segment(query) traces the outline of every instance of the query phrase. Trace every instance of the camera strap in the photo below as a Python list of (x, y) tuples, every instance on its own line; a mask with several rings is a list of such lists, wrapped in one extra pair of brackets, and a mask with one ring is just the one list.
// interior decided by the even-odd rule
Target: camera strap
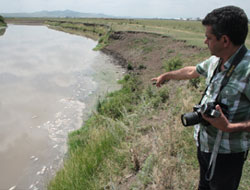
[[(228, 82), (230, 77), (232, 76), (233, 72), (238, 64), (240, 63), (244, 56), (247, 51), (247, 49), (244, 44), (235, 56), (232, 61), (232, 63), (226, 73), (221, 83), (221, 86), (219, 91), (216, 97), (216, 102), (218, 102), (218, 100), (219, 94), (226, 85)], [(205, 177), (207, 181), (211, 181), (212, 178), (214, 174), (215, 164), (216, 166), (216, 160), (218, 153), (221, 141), (222, 133), (224, 133), (220, 130), (218, 130), (216, 137), (215, 142), (212, 153), (210, 159), (209, 164)], [(218, 64), (218, 65), (214, 71), (213, 75), (210, 80), (210, 84), (214, 76), (218, 73), (220, 65), (222, 64)], [(209, 85), (208, 85), (204, 92), (202, 97), (200, 101), (200, 104), (205, 95)]]
[[(245, 54), (247, 51), (247, 49), (245, 45), (243, 45), (235, 56), (232, 62), (232, 63), (226, 73), (222, 81), (222, 85), (221, 86), (218, 94), (217, 95), (215, 100), (217, 101), (219, 94), (226, 85), (229, 80), (229, 79), (233, 73), (233, 72), (236, 67), (240, 62), (243, 58)], [(221, 66), (220, 62), (213, 72), (213, 74), (209, 82), (209, 84), (211, 83), (215, 75), (219, 72), (219, 67)], [(205, 90), (202, 95), (202, 97), (199, 103), (200, 104), (203, 98), (204, 97), (209, 86), (208, 84)]]
[[(219, 94), (226, 85), (228, 82), (230, 77), (232, 76), (233, 72), (239, 63), (240, 63), (247, 51), (247, 49), (244, 44), (235, 56), (233, 60), (232, 59), (232, 63), (226, 73), (222, 81), (222, 82), (218, 95), (217, 93), (216, 102), (218, 98), (218, 96)], [(217, 70), (220, 65), (218, 65), (216, 70)]]

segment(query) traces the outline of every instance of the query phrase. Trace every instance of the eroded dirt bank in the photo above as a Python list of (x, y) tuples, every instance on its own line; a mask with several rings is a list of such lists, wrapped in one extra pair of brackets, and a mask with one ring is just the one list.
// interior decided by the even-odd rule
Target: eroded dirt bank
[(205, 50), (203, 49), (192, 46), (187, 46), (185, 42), (181, 41), (175, 40), (167, 36), (164, 36), (157, 34), (138, 32), (127, 32), (117, 32), (113, 33), (110, 37), (110, 42), (102, 51), (113, 56), (118, 59), (121, 65), (139, 74), (144, 84), (149, 84), (151, 78), (157, 76), (161, 73), (164, 72), (163, 63), (169, 59), (176, 57), (180, 57), (186, 65), (194, 65), (196, 60), (192, 59), (192, 57)]
[[(140, 131), (136, 138), (134, 138), (130, 144), (131, 148), (130, 154), (134, 172), (129, 171), (125, 169), (124, 175), (119, 177), (115, 181), (116, 187), (120, 190), (126, 190), (135, 187), (135, 189), (183, 189), (187, 184), (193, 187), (197, 187), (197, 181), (192, 179), (197, 178), (199, 171), (187, 164), (181, 166), (180, 162), (189, 162), (185, 156), (180, 160), (179, 155), (182, 154), (178, 149), (179, 146), (187, 146), (195, 151), (195, 144), (192, 139), (192, 129), (189, 129), (189, 139), (191, 139), (191, 145), (186, 145), (185, 139), (181, 142), (176, 142), (183, 130), (187, 130), (180, 125), (180, 113), (184, 111), (182, 107), (191, 107), (193, 103), (192, 97), (188, 97), (190, 94), (182, 98), (184, 92), (179, 92), (188, 87), (188, 81), (169, 81), (165, 86), (169, 92), (169, 98), (167, 103), (162, 107), (152, 112), (148, 115), (139, 119), (137, 124)], [(121, 65), (127, 68), (129, 72), (133, 72), (138, 75), (142, 82), (142, 88), (146, 89), (150, 87), (154, 88), (150, 79), (164, 72), (164, 63), (171, 59), (176, 58), (181, 59), (182, 66), (191, 65), (195, 65), (206, 57), (208, 52), (204, 49), (186, 45), (185, 41), (178, 41), (166, 36), (155, 34), (136, 32), (116, 32), (110, 36), (110, 43), (102, 51), (113, 56), (119, 60)], [(144, 170), (147, 166), (152, 155), (155, 160), (155, 164), (151, 172), (150, 177), (146, 176)], [(189, 167), (189, 178), (185, 172)], [(180, 178), (185, 176), (186, 180), (182, 182)], [(180, 171), (180, 166), (184, 168), (183, 171)], [(194, 181), (192, 184), (187, 181)], [(195, 153), (193, 153), (192, 157), (195, 157)], [(150, 183), (146, 181), (150, 179)]]

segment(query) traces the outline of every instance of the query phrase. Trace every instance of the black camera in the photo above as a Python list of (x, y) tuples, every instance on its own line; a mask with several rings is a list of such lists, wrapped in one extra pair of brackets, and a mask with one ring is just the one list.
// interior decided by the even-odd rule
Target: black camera
[(205, 125), (209, 125), (209, 123), (203, 119), (201, 114), (204, 114), (210, 117), (216, 118), (221, 116), (220, 112), (215, 109), (215, 106), (218, 104), (214, 102), (210, 102), (202, 105), (195, 105), (193, 108), (193, 112), (186, 113), (182, 115), (181, 116), (182, 123), (185, 127), (188, 126), (194, 125), (200, 123), (204, 124)]

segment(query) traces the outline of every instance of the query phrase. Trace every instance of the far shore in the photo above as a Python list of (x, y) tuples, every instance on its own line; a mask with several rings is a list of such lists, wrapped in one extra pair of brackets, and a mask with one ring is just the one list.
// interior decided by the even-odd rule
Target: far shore
[(5, 18), (5, 22), (8, 24), (24, 25), (44, 25), (44, 24), (47, 19), (45, 18)]

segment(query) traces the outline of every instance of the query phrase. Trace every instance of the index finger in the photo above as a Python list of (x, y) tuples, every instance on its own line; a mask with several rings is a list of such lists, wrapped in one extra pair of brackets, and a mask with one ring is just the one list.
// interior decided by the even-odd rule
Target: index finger
[(151, 81), (157, 81), (159, 79), (156, 78), (152, 78)]

